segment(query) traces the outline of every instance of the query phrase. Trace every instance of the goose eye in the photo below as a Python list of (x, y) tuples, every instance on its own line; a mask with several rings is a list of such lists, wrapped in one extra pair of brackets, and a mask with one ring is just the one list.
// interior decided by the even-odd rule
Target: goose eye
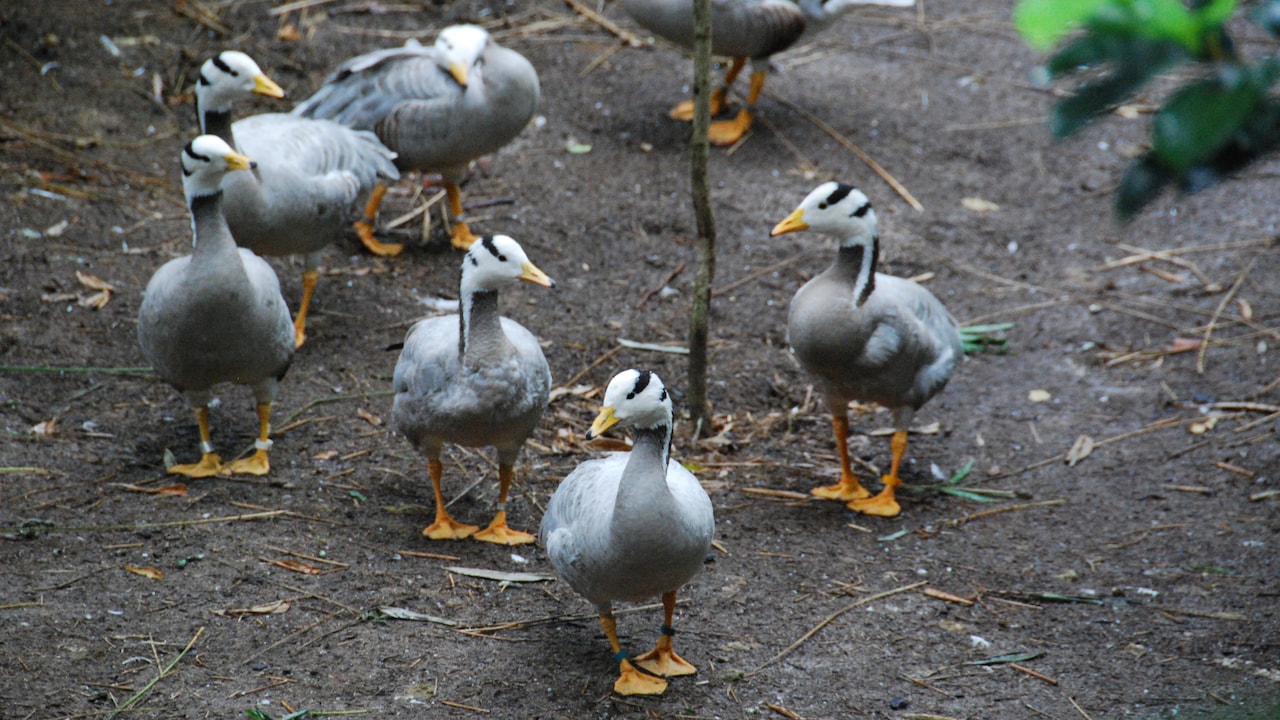
[(824, 201), (825, 202), (820, 202), (817, 207), (821, 210), (825, 210), (829, 207), (827, 203)]

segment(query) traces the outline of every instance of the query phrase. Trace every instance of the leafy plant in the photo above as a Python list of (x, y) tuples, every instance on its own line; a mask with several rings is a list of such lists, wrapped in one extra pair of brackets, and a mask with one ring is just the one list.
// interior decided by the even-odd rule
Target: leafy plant
[[(1280, 60), (1273, 56), (1253, 59), (1239, 55), (1225, 25), (1237, 9), (1237, 0), (1132, 0), (1019, 0), (1014, 10), (1014, 24), (1030, 46), (1043, 51), (1059, 45), (1045, 66), (1050, 78), (1083, 76), (1074, 94), (1057, 103), (1050, 120), (1051, 133), (1060, 138), (1068, 136), (1119, 105), (1155, 77), (1176, 69), (1191, 76), (1161, 105), (1152, 122), (1151, 148), (1129, 166), (1116, 191), (1115, 208), (1120, 220), (1128, 220), (1172, 185), (1185, 194), (1208, 187), (1280, 147), (1280, 99), (1271, 92), (1280, 78)], [(1280, 39), (1280, 0), (1267, 0), (1257, 4), (1250, 17), (1272, 35)]]

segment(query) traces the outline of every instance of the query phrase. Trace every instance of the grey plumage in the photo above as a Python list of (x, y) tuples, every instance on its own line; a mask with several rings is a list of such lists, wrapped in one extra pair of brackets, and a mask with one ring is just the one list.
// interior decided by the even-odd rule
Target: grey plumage
[(463, 260), (459, 314), (422, 320), (410, 328), (394, 372), (392, 418), (395, 428), (427, 456), (437, 499), (437, 522), (423, 532), (436, 540), (471, 536), (476, 527), (455, 525), (440, 501), (440, 456), (445, 442), (473, 447), (494, 445), (498, 459), (501, 485), (498, 518), (476, 538), (509, 544), (534, 541), (532, 536), (506, 529), (504, 507), (513, 467), (523, 442), (531, 435), (547, 404), (551, 381), (550, 370), (535, 336), (513, 320), (498, 315), (497, 290), (520, 279), (549, 287), (555, 284), (533, 265), (515, 240), (501, 235), (484, 238), (473, 246)]
[[(842, 242), (835, 263), (804, 285), (792, 300), (788, 320), (788, 340), (802, 366), (813, 376), (832, 413), (842, 465), (842, 484), (814, 491), (819, 496), (851, 501), (851, 508), (875, 514), (897, 514), (892, 491), (898, 482), (898, 466), (906, 446), (906, 433), (912, 414), (943, 389), (964, 354), (956, 321), (936, 297), (917, 283), (876, 272), (880, 247), (876, 215), (865, 195), (849, 185), (829, 181), (811, 192), (796, 210), (774, 228), (774, 234), (810, 229), (837, 237)], [(850, 400), (879, 403), (892, 411), (895, 430), (893, 466), (885, 478), (887, 496), (863, 502), (866, 495), (849, 468), (844, 435), (847, 431), (846, 408)]]
[(341, 239), (354, 206), (382, 180), (399, 178), (393, 154), (370, 132), (354, 130), (337, 122), (300, 117), (289, 113), (262, 113), (231, 122), (232, 105), (255, 93), (278, 97), (283, 94), (247, 54), (226, 50), (203, 64), (196, 90), (196, 107), (203, 132), (219, 136), (258, 163), (253, 172), (229, 174), (223, 181), (223, 206), (230, 230), (239, 245), (265, 255), (304, 254), (304, 298), (298, 314), (297, 344), (304, 340), (306, 315), (322, 249)]
[[(636, 428), (632, 452), (584, 462), (562, 481), (548, 504), (538, 534), (555, 569), (571, 587), (595, 606), (616, 653), (619, 649), (612, 617), (612, 601), (638, 601), (661, 595), (667, 608), (663, 639), (653, 653), (637, 659), (641, 667), (653, 666), (656, 674), (686, 674), (694, 671), (686, 662), (660, 658), (664, 653), (671, 657), (670, 631), (676, 591), (700, 571), (713, 538), (714, 519), (711, 501), (693, 474), (669, 457), (672, 416), (671, 400), (660, 379), (652, 372), (629, 370), (618, 374), (608, 385), (602, 410), (588, 434), (589, 438), (616, 423)], [(624, 659), (616, 689), (622, 694), (654, 694), (666, 687), (638, 674)]]
[[(399, 169), (441, 173), (451, 194), (451, 210), (456, 217), (462, 214), (460, 200), (455, 204), (458, 183), (463, 180), (469, 163), (506, 145), (520, 133), (534, 115), (541, 95), (536, 70), (521, 54), (498, 45), (484, 29), (469, 25), (455, 25), (444, 29), (430, 48), (410, 39), (403, 47), (376, 51), (347, 60), (325, 80), (319, 90), (293, 111), (300, 116), (331, 119), (353, 128), (374, 131), (384, 144), (397, 153), (396, 163)], [(461, 242), (455, 234), (456, 245), (469, 245), (470, 241)]]
[[(236, 247), (221, 210), (221, 181), (228, 170), (248, 171), (250, 161), (215, 136), (198, 136), (183, 151), (184, 187), (192, 215), (195, 247), (192, 255), (176, 258), (162, 265), (149, 280), (139, 314), (137, 330), (142, 353), (163, 380), (182, 392), (196, 412), (201, 431), (205, 469), (184, 473), (206, 475), (226, 471), (250, 471), (247, 465), (223, 467), (208, 445), (207, 410), (215, 384), (230, 382), (251, 386), (260, 408), (269, 407), (294, 354), (294, 329), (275, 273), (267, 263), (248, 250)], [(267, 430), (264, 422), (260, 439), (265, 444)], [(265, 451), (259, 460), (265, 464)]]

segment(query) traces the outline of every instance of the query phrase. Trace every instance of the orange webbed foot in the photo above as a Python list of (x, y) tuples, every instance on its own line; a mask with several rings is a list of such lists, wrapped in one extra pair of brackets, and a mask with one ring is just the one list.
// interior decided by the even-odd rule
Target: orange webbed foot
[(851, 510), (865, 514), (882, 517), (894, 517), (898, 515), (901, 509), (894, 495), (892, 480), (889, 476), (884, 476), (883, 480), (886, 484), (885, 488), (875, 496), (863, 499), (853, 500), (847, 503), (847, 507)]
[(373, 223), (367, 220), (361, 220), (354, 223), (354, 228), (363, 245), (372, 253), (381, 257), (396, 257), (404, 251), (404, 245), (397, 243), (384, 243), (374, 238), (374, 228)]
[(870, 497), (870, 492), (863, 488), (855, 477), (850, 476), (843, 479), (837, 484), (813, 488), (810, 492), (815, 497), (843, 502), (855, 501)]
[(464, 539), (471, 536), (479, 530), (478, 526), (460, 523), (449, 516), (437, 520), (422, 531), (423, 535), (433, 540)]
[(193, 478), (201, 478), (214, 477), (222, 474), (223, 468), (220, 456), (212, 453), (205, 453), (197, 464), (175, 465), (167, 468), (167, 472)]
[(264, 476), (269, 473), (270, 465), (267, 451), (259, 449), (249, 457), (231, 462), (223, 467), (220, 474), (225, 475), (245, 475)]
[(620, 695), (659, 695), (664, 693), (668, 684), (666, 680), (639, 671), (629, 661), (624, 659), (620, 664), (620, 675), (614, 684), (614, 692)]
[(474, 539), (485, 542), (504, 545), (513, 545), (530, 544), (536, 542), (536, 537), (528, 533), (509, 528), (506, 523), (505, 512), (500, 512), (494, 519), (488, 527), (474, 534)]
[(697, 674), (696, 668), (676, 654), (673, 649), (670, 636), (664, 634), (659, 639), (653, 650), (635, 658), (635, 664), (646, 671), (664, 677), (671, 677)]

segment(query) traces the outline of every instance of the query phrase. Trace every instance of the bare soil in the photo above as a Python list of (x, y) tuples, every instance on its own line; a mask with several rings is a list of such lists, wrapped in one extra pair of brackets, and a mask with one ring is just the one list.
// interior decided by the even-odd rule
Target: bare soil
[[(1037, 59), (1009, 26), (1009, 3), (924, 0), (919, 13), (870, 9), (776, 59), (758, 126), (743, 145), (711, 157), (719, 237), (711, 371), (716, 437), (696, 444), (682, 423), (675, 452), (702, 478), (716, 506), (718, 549), (680, 598), (677, 649), (701, 670), (654, 699), (613, 696), (616, 669), (590, 607), (559, 581), (502, 584), (448, 569), (551, 573), (539, 549), (426, 541), (431, 491), (423, 460), (386, 426), (394, 344), (434, 297), (455, 298), (458, 253), (413, 222), (381, 234), (411, 243), (403, 257), (379, 261), (362, 252), (353, 235), (328, 251), (311, 327), (277, 404), (270, 476), (190, 481), (183, 496), (138, 492), (166, 487), (165, 450), (187, 463), (198, 454), (192, 415), (176, 392), (146, 373), (105, 371), (144, 365), (133, 332), (141, 291), (154, 268), (190, 247), (176, 157), (195, 130), (189, 92), (198, 63), (224, 47), (245, 50), (298, 99), (341, 59), (465, 20), (482, 22), (537, 66), (544, 86), (540, 121), (480, 167), (465, 189), (480, 231), (512, 234), (561, 287), (515, 289), (503, 298), (505, 312), (543, 337), (557, 385), (573, 389), (552, 404), (517, 469), (511, 525), (531, 530), (558, 480), (593, 451), (581, 444), (601, 387), (623, 367), (654, 368), (683, 399), (685, 357), (619, 346), (618, 342), (683, 343), (695, 266), (685, 127), (664, 117), (691, 81), (690, 59), (661, 43), (633, 49), (557, 0), (396, 5), (331, 3), (275, 18), (266, 2), (51, 1), (0, 6), (0, 425), (0, 718), (126, 717), (234, 718), (253, 706), (280, 719), (294, 709), (372, 717), (633, 718), (1276, 718), (1280, 671), (1280, 448), (1276, 436), (1280, 296), (1275, 163), (1192, 198), (1168, 197), (1124, 229), (1111, 218), (1110, 190), (1143, 140), (1151, 116), (1109, 117), (1070, 142), (1051, 142), (1044, 121), (1055, 95), (1028, 81)], [(974, 354), (916, 419), (899, 518), (871, 519), (804, 495), (837, 473), (828, 419), (783, 342), (788, 298), (833, 256), (832, 242), (804, 232), (769, 240), (767, 231), (821, 179), (858, 183), (878, 206), (888, 270), (924, 280), (962, 322), (1013, 322), (1007, 355)], [(445, 488), (459, 519), (487, 522), (498, 494), (491, 453), (450, 450)], [(213, 414), (214, 442), (226, 457), (250, 447), (256, 426), (247, 389), (226, 387)], [(888, 464), (887, 414), (870, 407), (853, 415), (851, 444), (870, 477)], [(620, 615), (625, 645), (640, 653), (658, 637), (659, 609)], [(871, 155), (924, 205), (919, 213), (806, 112)], [(929, 488), (972, 462), (964, 486), (999, 492), (986, 504)], [(418, 183), (407, 178), (386, 202), (383, 223), (418, 206)], [(288, 299), (297, 302), (300, 259), (275, 259)], [(79, 303), (94, 294), (77, 273), (114, 287), (100, 310)], [(378, 607), (413, 609), (438, 621), (386, 620)], [(604, 15), (639, 33), (618, 6), (603, 6)], [(285, 21), (297, 24), (298, 40), (278, 37)]]

